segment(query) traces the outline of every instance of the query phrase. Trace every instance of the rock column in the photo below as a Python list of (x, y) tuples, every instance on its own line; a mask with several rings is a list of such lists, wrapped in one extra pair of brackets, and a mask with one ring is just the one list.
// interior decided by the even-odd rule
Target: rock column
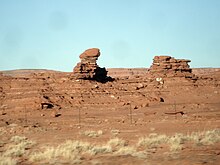
[(100, 68), (97, 64), (98, 57), (100, 56), (100, 50), (97, 48), (90, 48), (92, 49), (88, 49), (82, 53), (79, 57), (80, 57), (81, 62), (77, 63), (78, 64), (74, 67), (73, 72), (74, 77), (78, 79), (93, 79), (99, 81), (105, 81), (107, 77), (107, 72), (105, 68)]

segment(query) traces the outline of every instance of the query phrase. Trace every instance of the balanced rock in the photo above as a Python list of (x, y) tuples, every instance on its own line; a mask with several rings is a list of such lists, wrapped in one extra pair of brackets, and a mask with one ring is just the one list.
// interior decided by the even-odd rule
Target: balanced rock
[(192, 70), (189, 65), (188, 63), (192, 61), (184, 59), (175, 59), (174, 57), (168, 56), (155, 56), (153, 60), (153, 63), (150, 68), (149, 71), (150, 74), (155, 76), (158, 77), (180, 77), (191, 78), (195, 78), (195, 76), (196, 75), (192, 74)]
[(97, 57), (97, 59), (100, 55), (100, 50), (97, 48), (90, 48), (92, 49), (88, 49), (85, 51), (80, 55), (80, 59), (88, 58), (89, 56), (89, 58), (92, 57)]
[(73, 70), (73, 76), (78, 79), (93, 79), (99, 81), (105, 81), (107, 77), (107, 72), (105, 68), (100, 68), (97, 64), (98, 57), (100, 56), (100, 50), (97, 48), (90, 48), (92, 49), (88, 49), (82, 53), (79, 57), (80, 57), (81, 62), (77, 63)]

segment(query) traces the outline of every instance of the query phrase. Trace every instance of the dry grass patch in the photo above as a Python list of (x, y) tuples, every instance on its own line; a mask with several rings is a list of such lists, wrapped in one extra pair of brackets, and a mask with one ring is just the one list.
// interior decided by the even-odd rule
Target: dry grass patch
[(56, 147), (52, 147), (44, 149), (42, 149), (43, 151), (36, 152), (31, 154), (29, 158), (29, 161), (32, 162), (39, 162), (50, 163), (50, 162), (63, 163), (67, 162), (70, 164), (77, 164), (81, 162), (83, 158), (84, 155), (87, 154), (92, 155), (109, 153), (112, 151), (110, 146), (100, 145), (96, 145), (85, 142), (77, 141), (70, 141), (70, 140)]
[(172, 136), (163, 135), (151, 134), (148, 137), (140, 138), (137, 144), (138, 147), (143, 147), (147, 149), (154, 148), (156, 148), (162, 144), (166, 144), (170, 147), (170, 151), (175, 152), (179, 151), (183, 149), (183, 145), (187, 142), (190, 142), (197, 145), (211, 145), (220, 142), (220, 130), (218, 129), (214, 129), (216, 130), (212, 130), (201, 132), (194, 132), (190, 134), (186, 135), (180, 134), (176, 134)]
[(28, 149), (29, 149), (35, 144), (34, 142), (29, 140), (25, 137), (21, 136), (14, 136), (10, 139), (10, 143), (4, 145), (2, 154), (1, 152), (0, 155), (0, 165), (12, 165), (17, 164), (18, 160), (18, 158), (28, 156), (29, 152)]
[(15, 136), (10, 139), (9, 143), (1, 142), (4, 143), (1, 147), (4, 151), (0, 153), (0, 165), (11, 165), (20, 164), (19, 160), (29, 160), (25, 163), (33, 164), (79, 164), (88, 158), (93, 158), (94, 155), (112, 155), (116, 156), (123, 155), (130, 155), (137, 158), (146, 159), (151, 152), (149, 151), (153, 150), (156, 152), (157, 148), (164, 146), (164, 144), (170, 148), (171, 153), (175, 152), (179, 152), (183, 149), (185, 144), (189, 143), (195, 144), (194, 148), (203, 145), (212, 145), (216, 143), (220, 142), (220, 130), (216, 129), (203, 132), (198, 132), (185, 135), (183, 134), (176, 134), (172, 136), (153, 134), (149, 134), (148, 136), (141, 138), (133, 145), (129, 145), (127, 141), (119, 138), (115, 138), (111, 139), (105, 143), (99, 144), (95, 144), (87, 142), (69, 140), (57, 146), (45, 147), (30, 152), (29, 148), (33, 147), (34, 142), (30, 141), (25, 137)]
[(112, 153), (112, 149), (111, 146), (107, 145), (94, 145), (90, 148), (91, 149), (85, 152), (91, 155), (104, 154), (108, 153)]
[(195, 144), (200, 145), (210, 145), (220, 142), (220, 129), (213, 129), (215, 130), (210, 130), (202, 132), (194, 132), (191, 134), (186, 136), (187, 139), (195, 142)]
[(57, 162), (61, 163), (60, 160), (62, 160), (62, 162), (72, 162), (72, 164), (76, 164), (81, 162), (81, 153), (90, 150), (91, 147), (89, 143), (78, 141), (71, 141), (69, 140), (64, 143), (59, 145), (56, 147), (49, 147), (40, 149), (43, 151), (33, 152), (29, 157), (29, 161), (32, 162), (41, 162), (43, 161), (44, 163)]
[(61, 163), (60, 160), (63, 162), (71, 162), (71, 164), (78, 164), (84, 159), (85, 155), (90, 155), (90, 156), (107, 154), (118, 155), (116, 156), (123, 155), (129, 155), (140, 158), (145, 159), (149, 154), (147, 149), (156, 149), (162, 145), (166, 144), (170, 149), (171, 152), (178, 152), (183, 149), (183, 145), (187, 142), (197, 143), (207, 145), (216, 143), (220, 141), (220, 130), (213, 130), (209, 131), (197, 133), (193, 133), (186, 135), (180, 134), (176, 134), (172, 136), (154, 134), (150, 134), (144, 138), (140, 138), (138, 142), (134, 145), (129, 145), (125, 140), (118, 138), (114, 138), (110, 140), (103, 144), (92, 144), (87, 142), (75, 141), (68, 141), (56, 147), (52, 147), (46, 148), (41, 151), (37, 152), (31, 154), (29, 158), (30, 162), (41, 162), (47, 163), (52, 162)]
[(149, 136), (140, 138), (137, 144), (137, 146), (140, 146), (138, 147), (142, 146), (146, 148), (157, 148), (160, 144), (165, 143), (166, 143), (168, 139), (166, 135), (158, 135), (155, 133), (150, 134)]
[(83, 133), (82, 134), (89, 137), (94, 137), (92, 138), (97, 137), (98, 137), (102, 135), (103, 135), (103, 131), (101, 130), (96, 131), (88, 130), (90, 131), (86, 131)]
[(11, 158), (11, 157), (0, 156), (0, 165), (16, 165), (17, 163), (17, 161), (16, 160)]
[(138, 147), (142, 147), (146, 149), (158, 148), (160, 146), (164, 144), (165, 144), (170, 147), (170, 151), (174, 152), (182, 150), (182, 144), (186, 141), (186, 137), (185, 136), (181, 134), (177, 134), (173, 136), (160, 135), (154, 134), (150, 134), (148, 137), (140, 138), (137, 144)]
[(128, 145), (128, 143), (124, 140), (117, 138), (112, 138), (114, 139), (110, 139), (107, 143), (107, 145), (111, 146), (113, 148), (118, 148), (123, 147)]
[(5, 151), (2, 156), (7, 157), (20, 157), (24, 155), (26, 152), (27, 154), (27, 150), (31, 148), (30, 147), (34, 145), (35, 143), (29, 140), (25, 137), (15, 136), (13, 136), (10, 141), (13, 142), (9, 144), (4, 147), (7, 147)]
[(117, 136), (120, 132), (120, 130), (114, 129), (112, 130), (111, 131), (111, 132), (113, 136)]

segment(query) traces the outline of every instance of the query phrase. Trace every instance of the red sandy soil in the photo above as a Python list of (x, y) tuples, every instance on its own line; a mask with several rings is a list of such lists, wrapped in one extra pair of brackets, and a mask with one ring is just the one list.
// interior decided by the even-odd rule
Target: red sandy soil
[[(0, 128), (5, 132), (0, 136), (0, 140), (9, 138), (15, 135), (21, 135), (37, 142), (39, 146), (48, 145), (56, 145), (69, 139), (74, 140), (80, 140), (99, 143), (104, 142), (112, 138), (111, 130), (120, 130), (118, 137), (127, 140), (132, 144), (142, 137), (152, 133), (171, 135), (178, 133), (184, 133), (184, 134), (215, 129), (220, 129), (220, 69), (211, 68), (197, 69), (192, 70), (199, 77), (197, 81), (183, 78), (163, 78), (163, 84), (147, 77), (147, 69), (142, 69), (108, 69), (110, 75), (116, 79), (112, 82), (102, 83), (86, 80), (77, 80), (71, 79), (71, 73), (43, 70), (29, 70), (3, 71), (0, 77)], [(208, 164), (218, 164), (220, 161), (220, 144), (218, 144), (197, 149), (186, 148), (176, 157), (170, 157), (163, 154), (159, 151), (153, 152), (147, 160), (140, 159), (129, 156), (94, 156), (94, 159), (98, 159), (104, 164)], [(81, 134), (88, 130), (103, 130), (103, 135), (96, 138), (91, 138)], [(89, 160), (85, 160), (84, 164), (89, 164)]]

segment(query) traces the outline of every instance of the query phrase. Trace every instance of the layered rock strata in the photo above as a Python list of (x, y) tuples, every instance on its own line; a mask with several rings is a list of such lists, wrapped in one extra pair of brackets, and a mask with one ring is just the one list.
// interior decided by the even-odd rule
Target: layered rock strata
[(88, 49), (82, 53), (79, 57), (80, 57), (81, 62), (77, 63), (73, 70), (73, 77), (77, 78), (78, 79), (92, 79), (100, 81), (105, 81), (107, 78), (107, 72), (105, 68), (100, 68), (97, 64), (98, 57), (100, 56), (100, 50), (97, 48), (90, 48), (92, 49)]
[(153, 60), (153, 64), (151, 66), (149, 70), (149, 73), (154, 76), (165, 77), (180, 77), (191, 78), (195, 78), (195, 76), (196, 75), (192, 74), (192, 70), (189, 65), (188, 63), (192, 61), (185, 59), (175, 59), (174, 57), (168, 56), (155, 56)]

